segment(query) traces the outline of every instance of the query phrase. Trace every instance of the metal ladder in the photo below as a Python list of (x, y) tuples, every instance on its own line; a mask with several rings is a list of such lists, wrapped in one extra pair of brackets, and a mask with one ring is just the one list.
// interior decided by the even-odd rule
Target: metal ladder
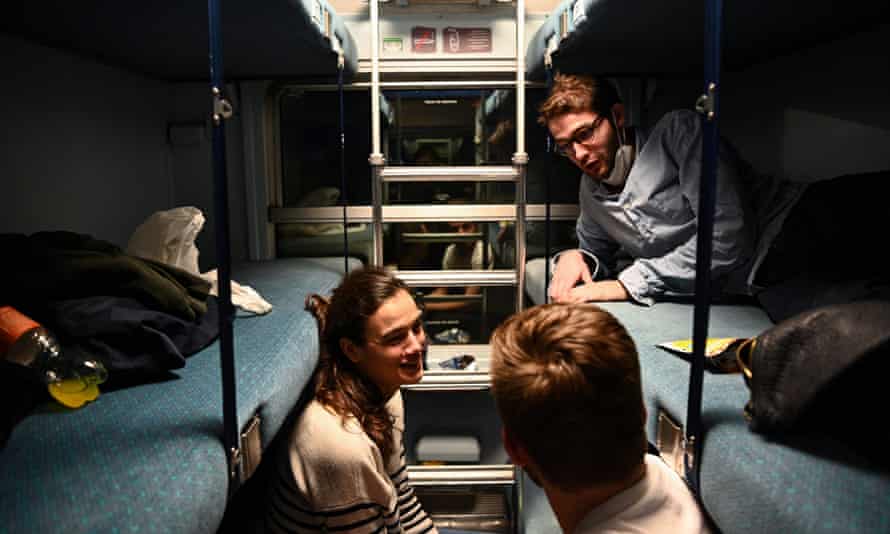
[[(513, 222), (515, 229), (515, 260), (513, 269), (483, 270), (396, 270), (395, 274), (412, 287), (453, 287), (478, 286), (482, 288), (501, 287), (515, 287), (515, 310), (523, 308), (526, 246), (526, 171), (528, 156), (525, 150), (525, 0), (515, 1), (515, 59), (499, 69), (515, 73), (514, 85), (516, 93), (516, 151), (512, 157), (512, 165), (431, 167), (387, 166), (381, 147), (380, 102), (381, 98), (380, 17), (380, 0), (370, 0), (371, 76), (370, 90), (372, 123), (370, 163), (372, 167), (372, 208), (373, 264), (383, 265), (384, 223), (450, 222)], [(493, 454), (501, 461), (485, 462), (491, 455), (483, 452), (479, 465), (409, 465), (409, 473), (416, 492), (438, 526), (488, 532), (524, 532), (521, 523), (521, 472), (507, 461), (505, 453)], [(459, 428), (476, 423), (483, 427), (480, 445), (483, 449), (500, 448), (499, 424), (493, 427), (491, 421), (499, 422), (491, 395), (488, 368), (490, 349), (487, 344), (434, 345), (430, 347), (428, 361), (436, 362), (464, 353), (474, 354), (479, 365), (479, 371), (428, 370), (420, 383), (402, 387), (406, 410), (406, 447), (412, 447), (410, 427), (420, 432), (431, 423), (423, 420), (436, 412), (448, 419), (431, 425)], [(384, 193), (389, 184), (408, 183), (458, 182), (511, 182), (515, 184), (515, 202), (511, 204), (432, 205), (387, 205)], [(390, 83), (386, 87), (478, 88), (480, 83), (466, 80)], [(405, 69), (415, 73), (422, 72), (423, 64), (435, 68), (433, 59)], [(428, 236), (428, 238), (453, 239), (456, 235)], [(408, 451), (409, 464), (414, 455)]]

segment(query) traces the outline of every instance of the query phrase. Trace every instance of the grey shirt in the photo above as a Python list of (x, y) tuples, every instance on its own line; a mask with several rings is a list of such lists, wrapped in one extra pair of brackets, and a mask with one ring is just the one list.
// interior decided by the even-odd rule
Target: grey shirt
[[(636, 155), (624, 187), (619, 193), (611, 193), (600, 183), (585, 175), (580, 184), (580, 214), (576, 227), (580, 248), (599, 261), (598, 277), (618, 277), (634, 301), (651, 306), (662, 295), (682, 296), (694, 294), (697, 226), (700, 181), (702, 170), (702, 140), (701, 119), (694, 111), (678, 110), (666, 114), (649, 133), (638, 130), (636, 134)], [(711, 277), (720, 283), (720, 288), (738, 292), (748, 292), (753, 268), (767, 244), (758, 245), (758, 234), (771, 234), (768, 229), (779, 225), (799, 192), (798, 187), (778, 188), (761, 184), (767, 177), (757, 176), (728, 149), (721, 146), (716, 196)]]

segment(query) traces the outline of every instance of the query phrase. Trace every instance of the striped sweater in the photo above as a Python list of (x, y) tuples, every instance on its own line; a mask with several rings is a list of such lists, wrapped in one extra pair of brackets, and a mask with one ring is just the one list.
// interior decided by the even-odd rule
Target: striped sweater
[(384, 533), (405, 533), (410, 534), (435, 533), (436, 529), (417, 498), (408, 480), (402, 436), (404, 428), (401, 392), (397, 392), (386, 406), (396, 419), (393, 435), (394, 453), (385, 462), (378, 448), (363, 431), (355, 419), (344, 420), (315, 400), (311, 401), (299, 418), (290, 436), (286, 450), (280, 451), (277, 479), (272, 487), (266, 518), (266, 530), (273, 533), (336, 532), (361, 534)]

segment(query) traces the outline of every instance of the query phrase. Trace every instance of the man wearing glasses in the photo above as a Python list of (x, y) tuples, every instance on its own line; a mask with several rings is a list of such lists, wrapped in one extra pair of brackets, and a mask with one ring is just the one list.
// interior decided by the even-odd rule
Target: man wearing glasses
[[(580, 189), (580, 215), (576, 226), (579, 248), (558, 254), (549, 289), (549, 298), (558, 302), (630, 300), (649, 306), (662, 297), (690, 295), (694, 293), (696, 233), (702, 146), (700, 117), (690, 109), (669, 112), (648, 132), (627, 125), (624, 107), (614, 87), (606, 80), (582, 76), (557, 74), (549, 96), (539, 108), (539, 122), (549, 128), (557, 150), (583, 171)], [(754, 176), (729, 148), (721, 146), (711, 273), (719, 288), (726, 285), (730, 275), (741, 288), (746, 283), (745, 268), (754, 256), (760, 213), (755, 216), (751, 197), (743, 182)], [(796, 193), (789, 191), (759, 203), (769, 215), (788, 207)]]

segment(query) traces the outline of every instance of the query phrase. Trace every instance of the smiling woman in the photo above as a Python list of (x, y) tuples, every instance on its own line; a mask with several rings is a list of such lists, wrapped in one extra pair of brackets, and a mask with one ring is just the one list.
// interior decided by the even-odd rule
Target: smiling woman
[(307, 298), (306, 307), (317, 317), (321, 342), (321, 352), (315, 376), (315, 395), (298, 419), (279, 457), (276, 479), (272, 485), (267, 514), (267, 529), (272, 532), (293, 532), (311, 530), (350, 532), (403, 531), (407, 533), (435, 532), (435, 528), (409, 484), (402, 445), (404, 422), (400, 385), (417, 383), (423, 376), (423, 357), (427, 344), (419, 309), (405, 283), (380, 268), (366, 267), (349, 273), (329, 298), (313, 294)]
[(368, 318), (365, 325), (366, 343), (362, 345), (346, 337), (339, 340), (341, 350), (355, 366), (379, 388), (385, 398), (389, 398), (398, 391), (399, 385), (417, 383), (423, 375), (423, 353), (426, 347), (426, 339), (421, 320), (421, 313), (410, 293), (400, 288), (396, 293), (382, 304), (373, 315)]

